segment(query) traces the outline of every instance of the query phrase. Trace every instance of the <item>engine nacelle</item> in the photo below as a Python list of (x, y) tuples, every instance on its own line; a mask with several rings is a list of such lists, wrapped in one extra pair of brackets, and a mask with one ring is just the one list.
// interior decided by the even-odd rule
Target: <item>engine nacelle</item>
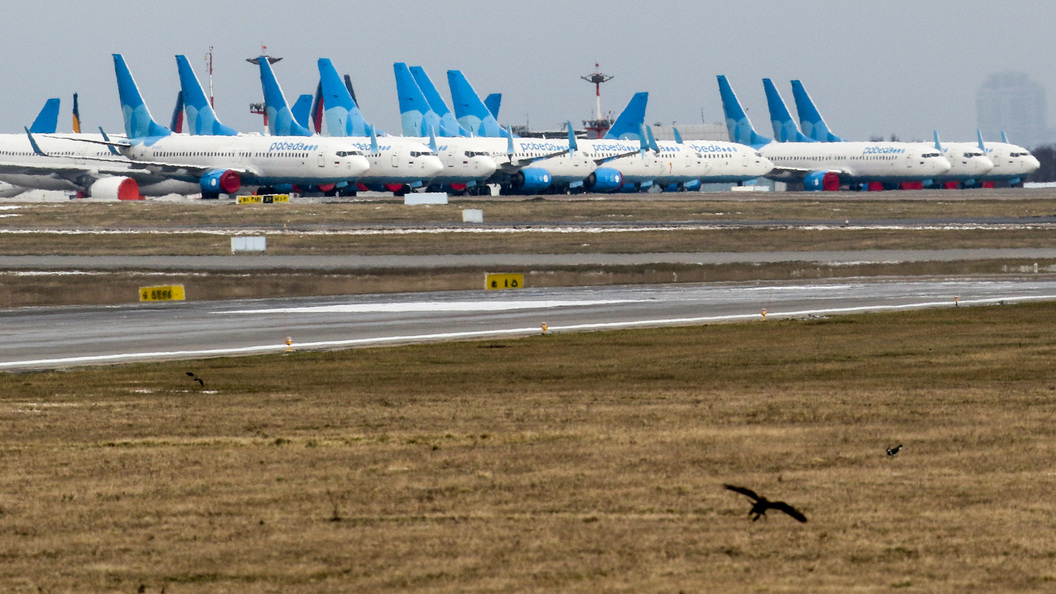
[(201, 177), (200, 186), (203, 192), (209, 194), (226, 193), (230, 194), (238, 191), (241, 186), (241, 179), (239, 173), (232, 170), (222, 169), (218, 169), (207, 172)]
[(623, 175), (619, 170), (607, 167), (597, 169), (588, 176), (585, 183), (587, 189), (595, 192), (602, 193), (614, 192), (620, 189), (623, 184)]
[(552, 177), (550, 173), (547, 169), (530, 167), (520, 170), (511, 177), (511, 185), (519, 191), (528, 193), (541, 191), (546, 189), (551, 185)]
[(839, 175), (835, 172), (825, 172), (820, 171), (809, 173), (803, 180), (804, 189), (808, 191), (839, 191), (840, 183)]
[(93, 198), (108, 200), (143, 200), (138, 184), (135, 180), (127, 177), (106, 177), (93, 182), (88, 189), (88, 195)]

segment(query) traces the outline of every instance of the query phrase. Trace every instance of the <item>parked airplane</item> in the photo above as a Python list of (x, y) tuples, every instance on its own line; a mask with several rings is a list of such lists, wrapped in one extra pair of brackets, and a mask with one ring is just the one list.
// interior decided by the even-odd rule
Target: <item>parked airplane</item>
[[(370, 169), (358, 179), (359, 188), (377, 191), (390, 191), (398, 195), (402, 195), (415, 188), (421, 187), (442, 172), (444, 167), (434, 151), (423, 143), (404, 139), (396, 141), (389, 137), (377, 138), (372, 129), (365, 137), (346, 137), (347, 141), (364, 153), (370, 163)], [(258, 61), (265, 98), (265, 107), (269, 114), (269, 129), (275, 122), (276, 130), (280, 130), (288, 115), (292, 121), (292, 113), (273, 73), (269, 61), (261, 57)], [(293, 122), (291, 126), (296, 135), (313, 133), (305, 127)], [(322, 105), (325, 110), (328, 91), (322, 90)], [(345, 89), (338, 78), (338, 88)]]
[(804, 189), (835, 191), (842, 185), (854, 185), (873, 182), (888, 183), (918, 183), (944, 173), (950, 169), (950, 163), (936, 149), (908, 143), (862, 142), (825, 143), (813, 142), (777, 142), (756, 132), (725, 76), (719, 75), (717, 79), (731, 141), (757, 147), (761, 155), (773, 162), (774, 168), (767, 178), (803, 184)]
[[(568, 127), (568, 140), (548, 139), (515, 138), (507, 129), (478, 139), (480, 150), (495, 159), (499, 169), (488, 182), (500, 184), (504, 192), (521, 193), (534, 193), (550, 190), (578, 189), (583, 186), (585, 180), (597, 167), (594, 160), (580, 151), (571, 126)], [(425, 121), (431, 121), (438, 116), (429, 108), (427, 99), (412, 77), (397, 75), (397, 90), (400, 97), (401, 114), (405, 119), (405, 134)], [(466, 81), (469, 92), (462, 98), (466, 103), (466, 108), (476, 117), (487, 119), (489, 128), (501, 129), (487, 108)]]
[(288, 184), (323, 186), (357, 181), (367, 170), (370, 164), (359, 150), (345, 139), (245, 135), (231, 136), (193, 136), (176, 135), (153, 119), (122, 56), (114, 53), (114, 62), (127, 140), (108, 142), (138, 166), (179, 181), (197, 182), (204, 198), (237, 192), (242, 185), (269, 186)]
[[(57, 107), (58, 99), (49, 101), (26, 134), (0, 134), (0, 196), (11, 197), (32, 189), (72, 192), (99, 199), (139, 200), (143, 195), (162, 195), (196, 190), (192, 187), (135, 167), (127, 160), (116, 156), (106, 147), (82, 141), (87, 139), (103, 143), (102, 135), (94, 134), (54, 134), (57, 124), (57, 109), (54, 122), (50, 111)], [(74, 129), (79, 131), (79, 115), (75, 94), (73, 114)], [(40, 134), (34, 141), (32, 134)]]
[(439, 118), (439, 129), (437, 133), (440, 136), (473, 136), (470, 132), (462, 127), (448, 108), (434, 85), (421, 66), (412, 66), (409, 70), (415, 82), (424, 95), (430, 108)]
[[(971, 184), (986, 174), (995, 166), (978, 146), (974, 146), (970, 143), (940, 143), (937, 130), (934, 135), (934, 144), (925, 144), (938, 150), (951, 162), (951, 169), (945, 174), (933, 177), (931, 181), (937, 185), (942, 185), (948, 188), (958, 187), (962, 184)], [(842, 142), (842, 138), (832, 133), (800, 80), (792, 80), (792, 86), (803, 135), (807, 141)], [(768, 79), (764, 79), (768, 97), (773, 95), (782, 103), (776, 89)], [(795, 128), (795, 124), (785, 109), (784, 126)], [(772, 106), (771, 113), (775, 113)]]
[[(383, 145), (401, 146), (409, 152), (428, 143), (435, 148), (435, 152), (443, 167), (442, 171), (430, 179), (430, 186), (457, 193), (478, 188), (496, 172), (497, 165), (494, 159), (488, 155), (479, 141), (469, 138), (444, 138), (396, 137), (382, 136), (377, 142)], [(371, 127), (365, 120), (348, 88), (329, 59), (322, 58), (317, 61), (320, 77), (320, 107), (326, 132), (329, 136), (355, 136), (360, 129), (370, 134)]]

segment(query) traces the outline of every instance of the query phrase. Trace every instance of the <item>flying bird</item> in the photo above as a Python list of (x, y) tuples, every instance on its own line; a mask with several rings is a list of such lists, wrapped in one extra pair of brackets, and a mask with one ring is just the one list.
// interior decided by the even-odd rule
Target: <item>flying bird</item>
[(749, 512), (752, 517), (753, 522), (764, 516), (769, 509), (774, 509), (785, 513), (798, 521), (803, 523), (807, 522), (807, 518), (800, 512), (790, 505), (781, 501), (771, 501), (764, 497), (757, 494), (752, 490), (748, 488), (725, 484), (725, 488), (743, 494), (754, 500), (753, 505)]
[(901, 450), (903, 446), (904, 445), (900, 444), (892, 448), (888, 448), (886, 451), (888, 456), (894, 456), (898, 454)]
[(204, 382), (201, 378), (197, 377), (195, 373), (189, 371), (185, 374), (190, 377), (191, 377), (192, 381), (194, 381), (198, 382), (201, 388), (204, 388)]

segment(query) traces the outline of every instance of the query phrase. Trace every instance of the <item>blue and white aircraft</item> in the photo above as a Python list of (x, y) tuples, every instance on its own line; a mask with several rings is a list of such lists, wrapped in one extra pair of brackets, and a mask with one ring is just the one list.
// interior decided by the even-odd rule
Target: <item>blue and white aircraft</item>
[[(429, 180), (429, 185), (443, 190), (458, 193), (477, 190), (496, 172), (497, 165), (477, 139), (467, 138), (435, 138), (383, 136), (374, 141), (380, 145), (403, 146), (407, 152), (429, 143), (444, 168)], [(353, 97), (330, 60), (323, 58), (318, 60), (320, 79), (320, 108), (322, 112), (321, 124), (325, 124), (325, 132), (331, 136), (355, 136), (360, 130), (370, 134), (373, 128), (366, 122)]]
[[(593, 159), (583, 154), (570, 125), (567, 139), (550, 139), (516, 138), (507, 130), (501, 128), (488, 109), (466, 82), (470, 93), (464, 95), (465, 107), (473, 117), (484, 122), (493, 135), (475, 138), (481, 151), (492, 157), (498, 165), (498, 170), (488, 182), (499, 184), (505, 193), (536, 193), (546, 191), (559, 191), (582, 188), (585, 179), (598, 167)], [(427, 99), (412, 77), (396, 76), (401, 112), (404, 117), (405, 134), (410, 133), (423, 122), (433, 121), (429, 115), (439, 118), (429, 107)], [(478, 134), (472, 128), (469, 133)]]
[(949, 162), (938, 150), (910, 143), (870, 142), (777, 142), (756, 132), (725, 76), (719, 75), (717, 79), (731, 141), (756, 147), (760, 153), (774, 164), (774, 169), (767, 177), (781, 181), (801, 183), (805, 189), (835, 191), (843, 185), (854, 185), (873, 182), (887, 183), (922, 182), (947, 172), (951, 167)]
[[(951, 163), (951, 169), (945, 174), (933, 177), (932, 182), (951, 188), (965, 184), (972, 184), (987, 174), (994, 166), (993, 162), (985, 156), (984, 151), (970, 143), (941, 143), (937, 131), (934, 131), (934, 144), (925, 145), (931, 146), (940, 151)], [(836, 142), (843, 142), (842, 138), (834, 134), (822, 117), (819, 111), (800, 80), (792, 80), (793, 94), (805, 141)], [(772, 94), (779, 97), (776, 89), (768, 79), (764, 79), (768, 97)], [(795, 127), (789, 115), (784, 125)]]
[[(24, 134), (0, 134), (0, 195), (6, 197), (15, 196), (31, 189), (62, 191), (103, 200), (137, 200), (146, 195), (156, 196), (174, 193), (197, 193), (197, 185), (176, 181), (140, 168), (100, 144), (105, 142), (101, 134), (54, 134), (57, 127), (57, 98), (48, 102), (33, 124)], [(74, 128), (79, 130), (79, 117), (75, 94)]]
[(204, 198), (237, 192), (242, 185), (259, 186), (300, 185), (317, 186), (355, 182), (369, 169), (369, 163), (359, 150), (346, 139), (246, 135), (226, 136), (176, 135), (153, 119), (122, 56), (114, 53), (114, 62), (122, 111), (125, 123), (126, 140), (108, 142), (136, 165), (157, 174), (181, 181), (197, 182)]
[[(359, 178), (360, 188), (378, 191), (390, 191), (397, 195), (402, 195), (413, 189), (425, 186), (445, 168), (431, 148), (422, 143), (408, 139), (394, 140), (390, 137), (379, 138), (370, 129), (366, 137), (344, 137), (366, 155), (370, 163), (370, 169)], [(312, 131), (296, 122), (274, 75), (269, 60), (261, 58), (257, 60), (260, 69), (266, 109), (269, 115), (269, 131), (274, 134), (285, 128), (295, 135), (312, 136)], [(326, 108), (327, 91), (322, 91), (322, 105)], [(338, 78), (337, 85), (341, 90), (347, 90)]]

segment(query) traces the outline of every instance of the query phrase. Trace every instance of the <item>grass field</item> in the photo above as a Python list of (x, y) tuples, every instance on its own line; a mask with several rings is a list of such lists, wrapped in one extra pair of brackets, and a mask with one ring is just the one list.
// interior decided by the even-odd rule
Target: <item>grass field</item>
[[(1035, 219), (1056, 214), (1056, 198), (1049, 191), (997, 190), (960, 193), (935, 192), (828, 195), (804, 194), (748, 200), (733, 194), (682, 194), (631, 200), (572, 198), (471, 200), (440, 206), (406, 206), (391, 199), (335, 203), (304, 202), (272, 205), (238, 205), (228, 201), (113, 203), (86, 202), (14, 204), (0, 219), (0, 256), (39, 255), (230, 255), (230, 237), (239, 233), (266, 234), (270, 255), (419, 255), (426, 254), (738, 252), (828, 250), (966, 248), (1046, 248), (1052, 245), (1050, 228)], [(0, 273), (0, 304), (6, 306), (126, 303), (137, 298), (139, 285), (183, 283), (194, 299), (226, 299), (479, 288), (484, 269), (432, 270), (429, 275), (401, 270), (333, 271), (324, 275), (295, 270), (275, 270), (253, 275), (189, 270), (159, 277), (154, 271), (133, 270), (102, 274), (26, 274), (7, 271)], [(1031, 260), (916, 263), (867, 263), (851, 265), (753, 264), (548, 267), (524, 271), (533, 286), (546, 286), (822, 278), (859, 275), (999, 274), (1037, 265), (1044, 271), (1056, 262)], [(976, 219), (1012, 222), (981, 227), (888, 226), (853, 228), (857, 222)], [(736, 221), (774, 222), (716, 228), (633, 229), (633, 225), (732, 223)], [(488, 226), (461, 224), (461, 208), (482, 208)], [(781, 221), (820, 221), (827, 225), (789, 227)], [(572, 227), (556, 233), (554, 227)]]
[[(0, 376), (0, 590), (6, 591), (291, 592), (348, 591), (906, 592), (1041, 591), (1056, 588), (1056, 423), (1056, 305), (1037, 304), (594, 334), (536, 336), (525, 339), (108, 367)], [(747, 497), (722, 489), (724, 483), (743, 485), (796, 506), (810, 519), (805, 525), (775, 511), (753, 524)], [(903, 451), (891, 458), (884, 449), (902, 443)]]

